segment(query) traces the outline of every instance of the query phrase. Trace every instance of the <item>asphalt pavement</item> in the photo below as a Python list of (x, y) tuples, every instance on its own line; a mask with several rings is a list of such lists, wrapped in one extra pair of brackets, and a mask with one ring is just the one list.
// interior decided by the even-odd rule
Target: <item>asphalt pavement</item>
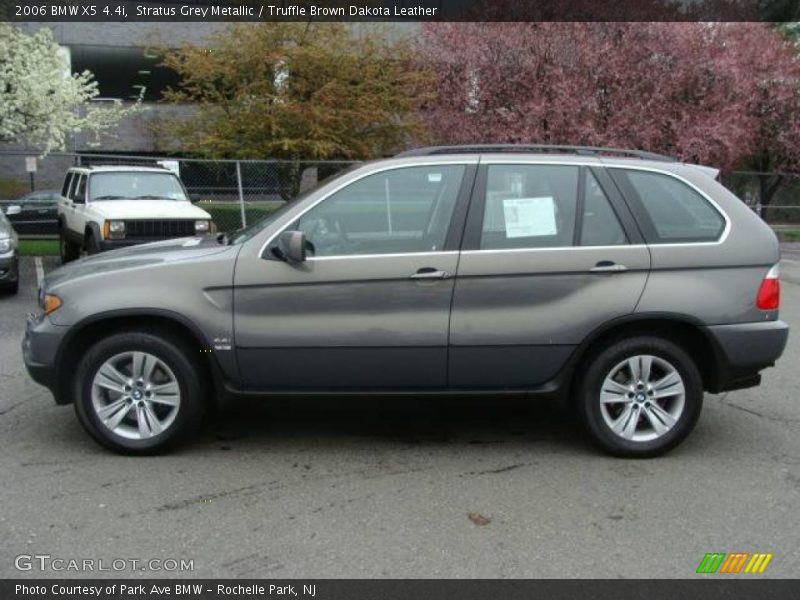
[[(596, 451), (573, 421), (546, 403), (482, 401), (439, 403), (390, 399), (238, 404), (230, 414), (212, 418), (195, 441), (164, 457), (126, 458), (102, 450), (82, 431), (70, 407), (55, 407), (48, 392), (25, 375), (19, 347), (26, 312), (35, 309), (36, 271), (33, 259), (23, 260), (21, 293), (0, 299), (0, 577), (163, 576), (279, 578), (545, 578), (576, 577), (691, 578), (706, 552), (767, 552), (774, 556), (762, 578), (800, 576), (800, 399), (800, 244), (784, 248), (782, 318), (794, 326), (785, 355), (759, 388), (707, 396), (701, 422), (687, 441), (667, 456), (649, 460), (612, 459)], [(132, 561), (191, 561), (192, 571), (145, 570)], [(53, 569), (52, 559), (93, 560), (93, 570)], [(27, 556), (49, 555), (44, 572)], [(53, 259), (44, 259), (44, 270), (54, 267)], [(126, 563), (121, 571), (114, 570), (114, 560)]]

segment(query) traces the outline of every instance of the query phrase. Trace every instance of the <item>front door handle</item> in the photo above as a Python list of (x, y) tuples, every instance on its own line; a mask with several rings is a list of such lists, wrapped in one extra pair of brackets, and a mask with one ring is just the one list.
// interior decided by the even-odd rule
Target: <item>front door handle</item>
[(590, 272), (595, 273), (609, 273), (624, 272), (629, 269), (624, 265), (615, 263), (612, 261), (599, 261), (595, 266), (590, 269)]
[(429, 267), (419, 269), (415, 274), (410, 276), (411, 279), (418, 280), (442, 279), (446, 279), (450, 277), (450, 273), (446, 271), (433, 268)]

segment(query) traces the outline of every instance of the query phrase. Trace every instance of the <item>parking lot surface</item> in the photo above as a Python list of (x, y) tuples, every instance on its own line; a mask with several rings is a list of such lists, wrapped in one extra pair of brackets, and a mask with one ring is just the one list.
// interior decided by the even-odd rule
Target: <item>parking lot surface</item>
[[(19, 347), (26, 312), (35, 310), (36, 270), (33, 259), (23, 259), (20, 295), (0, 297), (0, 563), (1, 577), (82, 576), (138, 576), (140, 571), (17, 571), (16, 556), (39, 554), (68, 559), (192, 560), (193, 572), (146, 572), (150, 576), (302, 578), (377, 577), (526, 578), (530, 577), (667, 578), (692, 576), (706, 552), (766, 552), (775, 554), (763, 577), (798, 577), (800, 571), (800, 287), (800, 245), (786, 245), (782, 267), (782, 318), (794, 326), (787, 350), (776, 368), (766, 371), (762, 387), (707, 397), (699, 426), (686, 442), (662, 459), (626, 460), (603, 456), (589, 444), (573, 420), (546, 403), (479, 402), (381, 399), (239, 404), (228, 414), (210, 419), (198, 439), (165, 457), (125, 458), (102, 450), (82, 431), (70, 407), (55, 407), (48, 392), (25, 374)], [(54, 259), (44, 259), (45, 271), (55, 267)]]

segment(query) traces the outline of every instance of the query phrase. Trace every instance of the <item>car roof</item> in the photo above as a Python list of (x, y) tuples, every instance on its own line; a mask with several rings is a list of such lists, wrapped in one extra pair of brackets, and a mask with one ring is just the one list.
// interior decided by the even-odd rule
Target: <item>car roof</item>
[(72, 167), (68, 170), (75, 172), (87, 173), (108, 172), (145, 172), (168, 173), (173, 173), (170, 170), (162, 167), (148, 167), (138, 166), (116, 165), (92, 165), (90, 166), (80, 166)]
[(645, 151), (629, 149), (604, 147), (533, 144), (479, 144), (475, 145), (437, 146), (413, 149), (396, 155), (391, 159), (401, 164), (405, 162), (435, 162), (439, 161), (456, 162), (460, 159), (472, 162), (490, 163), (507, 162), (531, 162), (554, 164), (574, 164), (632, 168), (677, 173), (687, 169), (701, 173), (713, 179), (718, 176), (719, 170), (713, 167), (681, 162), (672, 157)]
[(586, 157), (616, 156), (664, 162), (676, 162), (674, 157), (656, 153), (634, 149), (611, 147), (548, 144), (503, 144), (471, 144), (424, 147), (408, 150), (396, 155), (396, 158), (419, 156), (463, 154), (546, 154), (562, 156), (567, 155)]

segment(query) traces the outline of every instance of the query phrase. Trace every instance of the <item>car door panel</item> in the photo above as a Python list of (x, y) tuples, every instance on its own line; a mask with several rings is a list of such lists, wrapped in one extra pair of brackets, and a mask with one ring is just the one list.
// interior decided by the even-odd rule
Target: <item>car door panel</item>
[[(495, 252), (465, 252), (461, 259), (455, 288), (451, 321), (451, 384), (457, 387), (479, 385), (500, 387), (538, 385), (552, 378), (578, 344), (601, 323), (633, 312), (644, 288), (649, 264), (649, 254), (645, 246), (603, 248), (601, 253), (595, 248), (577, 248)], [(590, 270), (604, 260), (627, 266), (627, 271), (619, 273), (597, 273)], [(494, 369), (482, 368), (491, 354)]]
[[(262, 257), (238, 259), (235, 282), (235, 344), (244, 387), (261, 390), (285, 390), (444, 389), (447, 384), (447, 354), (450, 310), (461, 235), (475, 169), (468, 164), (424, 165), (432, 174), (415, 182), (423, 187), (429, 183), (439, 190), (428, 203), (418, 200), (414, 185), (402, 187), (388, 175), (382, 185), (358, 187), (358, 180), (331, 194), (298, 216), (286, 229), (300, 229), (307, 234), (313, 256), (296, 265), (275, 258), (268, 248)], [(376, 235), (376, 212), (386, 207), (385, 235)], [(438, 207), (448, 206), (448, 217), (437, 218)], [(437, 223), (433, 231), (419, 220)], [(386, 189), (386, 198), (373, 195)], [(372, 213), (361, 214), (366, 205)], [(396, 252), (399, 244), (407, 252)], [(325, 205), (336, 198), (336, 204)]]
[[(310, 259), (298, 267), (271, 260), (241, 266), (237, 271), (235, 328), (237, 353), (246, 385), (262, 389), (346, 389), (415, 387), (424, 388), (443, 387), (446, 382), (447, 334), (453, 279), (415, 280), (410, 277), (422, 269), (439, 269), (455, 273), (457, 252), (439, 254), (341, 259)], [(268, 283), (248, 286), (245, 282), (255, 280)]]
[[(487, 189), (487, 167), (482, 167), (470, 211), (466, 236), (455, 283), (450, 335), (449, 383), (454, 388), (471, 387), (525, 388), (540, 386), (553, 378), (584, 339), (601, 324), (633, 312), (644, 289), (650, 264), (649, 251), (635, 231), (628, 228), (629, 222), (621, 199), (602, 173), (592, 175), (619, 217), (618, 224), (627, 235), (628, 242), (615, 245), (488, 249), (481, 247), (483, 199)], [(592, 216), (584, 206), (586, 167), (582, 167), (575, 192), (578, 198), (573, 214), (576, 221), (575, 231), (568, 230), (558, 239), (574, 238), (576, 244), (580, 244), (583, 216)], [(519, 191), (518, 196), (540, 196), (547, 192)]]

